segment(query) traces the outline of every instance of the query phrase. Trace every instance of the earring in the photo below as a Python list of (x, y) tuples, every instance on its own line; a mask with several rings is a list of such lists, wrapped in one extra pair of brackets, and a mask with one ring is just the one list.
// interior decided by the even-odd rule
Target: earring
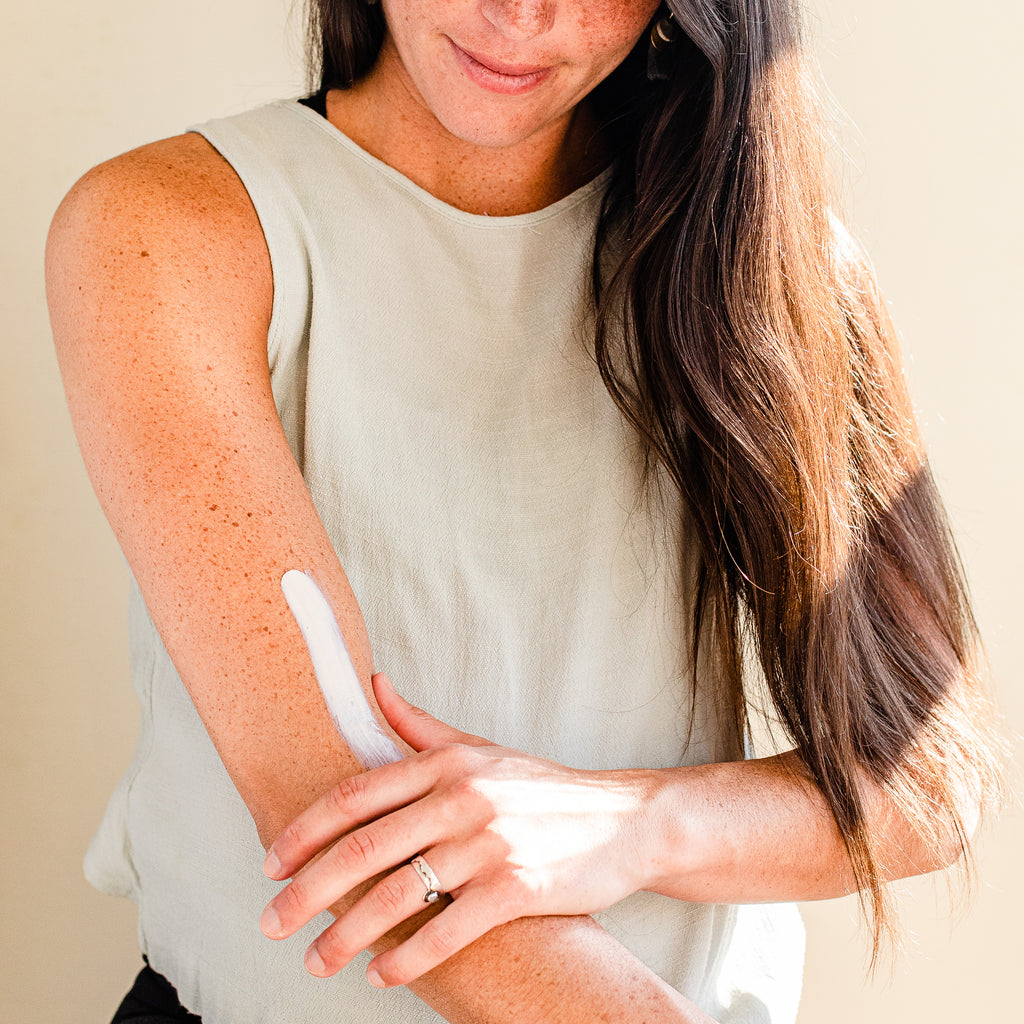
[(649, 35), (648, 61), (647, 76), (650, 81), (666, 81), (670, 76), (672, 65), (671, 54), (679, 34), (679, 29), (671, 10), (653, 23)]

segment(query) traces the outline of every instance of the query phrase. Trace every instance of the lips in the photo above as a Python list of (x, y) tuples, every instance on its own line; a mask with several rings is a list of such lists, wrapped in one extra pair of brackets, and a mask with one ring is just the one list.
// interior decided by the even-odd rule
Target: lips
[(455, 58), (470, 78), (478, 85), (490, 91), (511, 95), (517, 95), (530, 91), (549, 77), (554, 72), (554, 66), (515, 64), (510, 64), (488, 56), (465, 50), (449, 38)]
[(509, 77), (522, 77), (534, 75), (540, 72), (549, 70), (549, 66), (539, 65), (517, 65), (507, 64), (462, 48), (456, 47), (459, 49), (474, 61), (483, 67), (497, 74)]

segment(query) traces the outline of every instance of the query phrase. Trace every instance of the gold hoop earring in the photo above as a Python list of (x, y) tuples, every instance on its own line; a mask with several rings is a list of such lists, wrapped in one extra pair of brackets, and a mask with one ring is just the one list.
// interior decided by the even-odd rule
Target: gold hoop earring
[(647, 76), (650, 81), (666, 81), (670, 76), (672, 65), (671, 54), (680, 32), (673, 13), (670, 11), (653, 22), (649, 35), (648, 62)]

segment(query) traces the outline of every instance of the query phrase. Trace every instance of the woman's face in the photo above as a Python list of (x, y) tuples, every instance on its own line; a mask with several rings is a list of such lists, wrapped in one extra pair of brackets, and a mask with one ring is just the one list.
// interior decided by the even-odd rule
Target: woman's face
[(377, 70), (398, 74), (415, 98), (454, 136), (476, 145), (506, 147), (527, 141), (538, 132), (564, 125), (574, 107), (626, 57), (660, 5), (658, 0), (382, 0), (389, 33)]

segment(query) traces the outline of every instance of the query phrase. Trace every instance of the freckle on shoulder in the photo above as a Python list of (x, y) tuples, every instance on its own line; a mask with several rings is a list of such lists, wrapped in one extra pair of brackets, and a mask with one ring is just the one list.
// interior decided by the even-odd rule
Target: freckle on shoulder
[(246, 294), (253, 308), (269, 308), (272, 294), (272, 273), (260, 223), (246, 190), (234, 170), (205, 139), (194, 133), (187, 133), (130, 150), (90, 169), (68, 192), (54, 216), (47, 245), (48, 277), (92, 280), (99, 270), (108, 278), (118, 278), (123, 292), (134, 284), (147, 290), (156, 275), (173, 274), (187, 291), (196, 267), (216, 268), (219, 273), (203, 272), (203, 282)]
[[(232, 168), (204, 138), (192, 132), (141, 146), (106, 161), (86, 172), (70, 190), (54, 217), (54, 228), (71, 221), (94, 228), (133, 224), (138, 229), (164, 225), (180, 229), (191, 224), (216, 222), (220, 234), (260, 232), (247, 192)], [(130, 251), (139, 258), (159, 256), (152, 246), (135, 244)]]

